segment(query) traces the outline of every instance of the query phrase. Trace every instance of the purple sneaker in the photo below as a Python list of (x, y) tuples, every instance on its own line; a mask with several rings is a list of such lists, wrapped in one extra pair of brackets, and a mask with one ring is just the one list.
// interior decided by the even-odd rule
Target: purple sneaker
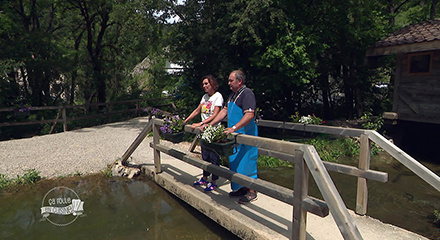
[(206, 192), (212, 191), (213, 190), (217, 188), (218, 186), (212, 182), (210, 182), (204, 190)]
[(202, 176), (198, 181), (194, 182), (193, 186), (194, 185), (195, 186), (206, 185), (208, 183)]

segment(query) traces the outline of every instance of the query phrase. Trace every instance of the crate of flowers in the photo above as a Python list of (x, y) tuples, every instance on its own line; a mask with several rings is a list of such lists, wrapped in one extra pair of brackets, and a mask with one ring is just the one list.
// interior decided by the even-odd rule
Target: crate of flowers
[(164, 124), (160, 129), (162, 133), (162, 137), (165, 139), (174, 143), (178, 143), (182, 141), (183, 141), (184, 134), (185, 134), (183, 130), (183, 119), (178, 116), (179, 115), (175, 115), (171, 117), (166, 117), (164, 120)]
[(204, 131), (201, 137), (201, 140), (206, 147), (206, 148), (215, 152), (218, 154), (223, 156), (227, 156), (232, 155), (236, 153), (235, 148), (236, 144), (235, 139), (229, 139), (227, 135), (224, 133), (225, 129), (224, 126), (220, 125), (214, 126), (208, 125), (204, 130)]

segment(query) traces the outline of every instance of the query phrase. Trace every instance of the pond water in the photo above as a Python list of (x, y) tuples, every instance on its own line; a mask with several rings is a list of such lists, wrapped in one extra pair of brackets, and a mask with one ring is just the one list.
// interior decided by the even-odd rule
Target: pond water
[[(0, 239), (136, 239), (238, 239), (237, 237), (188, 205), (167, 192), (154, 183), (142, 176), (134, 180), (122, 178), (108, 178), (100, 174), (96, 175), (69, 177), (49, 180), (44, 179), (31, 186), (21, 186), (11, 191), (4, 191), (0, 193)], [(63, 226), (54, 225), (47, 220), (42, 220), (41, 209), (43, 200), (50, 190), (59, 187), (68, 188), (75, 192), (84, 203), (84, 213), (73, 219), (70, 224)], [(66, 217), (59, 214), (58, 218)], [(52, 222), (59, 221), (52, 218)]]
[[(374, 168), (376, 170), (387, 171), (389, 174), (389, 182), (385, 183), (381, 183), (373, 181), (369, 181), (369, 193), (367, 215), (393, 225), (401, 227), (408, 230), (422, 235), (431, 239), (440, 239), (440, 228), (434, 224), (434, 210), (440, 210), (440, 193), (409, 171), (404, 169), (396, 164), (388, 167)], [(356, 203), (356, 194), (357, 178), (337, 173), (330, 172), (330, 174), (347, 207), (354, 210)], [(269, 180), (277, 184), (293, 189), (294, 179), (294, 168), (283, 167), (278, 168), (259, 168), (259, 178)], [(309, 195), (323, 199), (316, 185), (311, 177)]]

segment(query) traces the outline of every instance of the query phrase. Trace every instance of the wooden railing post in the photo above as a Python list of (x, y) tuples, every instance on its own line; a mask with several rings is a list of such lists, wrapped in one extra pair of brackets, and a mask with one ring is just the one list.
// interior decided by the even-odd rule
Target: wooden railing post
[(191, 145), (190, 146), (188, 151), (191, 152), (193, 152), (200, 140), (200, 137), (197, 135), (196, 135)]
[(137, 101), (136, 104), (136, 113), (137, 117), (140, 117), (141, 116), (140, 101)]
[(306, 240), (306, 229), (307, 211), (303, 209), (303, 204), (304, 200), (308, 197), (308, 191), (309, 179), (310, 173), (307, 167), (303, 158), (304, 152), (299, 150), (296, 150), (294, 161), (295, 166), (294, 185), (293, 215), (292, 239), (297, 240)]
[(126, 165), (128, 159), (132, 154), (145, 138), (151, 130), (153, 121), (150, 120), (147, 125), (137, 137), (134, 141), (126, 151), (122, 157), (121, 160), (122, 165)]
[(67, 119), (66, 108), (63, 106), (61, 110), (62, 112), (63, 124), (63, 128), (64, 132), (68, 131), (67, 128)]
[[(362, 177), (358, 177), (357, 193), (356, 206), (356, 213), (360, 215), (364, 215), (367, 213), (368, 193), (368, 179)], [(360, 134), (360, 148), (359, 165), (359, 169), (364, 170), (369, 170), (370, 166), (370, 141), (367, 134)]]
[(61, 108), (55, 120), (54, 119), (54, 123), (51, 128), (49, 132), (49, 134), (53, 134), (52, 133), (54, 130), (58, 122), (60, 117), (61, 117), (62, 113), (62, 112)]
[(110, 122), (112, 122), (112, 103), (110, 102), (108, 106), (109, 121)]
[(160, 173), (162, 172), (161, 165), (160, 150), (157, 150), (155, 146), (160, 144), (160, 138), (159, 134), (160, 130), (160, 125), (156, 124), (157, 119), (154, 118), (152, 119), (153, 123), (153, 141), (154, 153), (154, 157), (155, 173)]

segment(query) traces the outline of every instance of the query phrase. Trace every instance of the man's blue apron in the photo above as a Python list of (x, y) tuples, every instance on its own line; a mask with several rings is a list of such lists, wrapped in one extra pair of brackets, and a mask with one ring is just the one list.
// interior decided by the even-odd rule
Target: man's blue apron
[[(257, 179), (257, 168), (258, 148), (246, 145), (240, 144), (237, 147), (237, 153), (229, 157), (230, 169), (231, 170), (244, 175), (248, 176), (252, 178)], [(238, 123), (242, 118), (244, 114), (242, 109), (235, 104), (235, 102), (229, 101), (228, 104), (228, 127), (231, 127)], [(257, 126), (255, 121), (251, 121), (249, 124), (242, 128), (236, 130), (236, 133), (239, 133), (257, 136), (258, 134)], [(236, 183), (231, 182), (231, 187), (233, 191), (240, 189), (242, 186)]]

